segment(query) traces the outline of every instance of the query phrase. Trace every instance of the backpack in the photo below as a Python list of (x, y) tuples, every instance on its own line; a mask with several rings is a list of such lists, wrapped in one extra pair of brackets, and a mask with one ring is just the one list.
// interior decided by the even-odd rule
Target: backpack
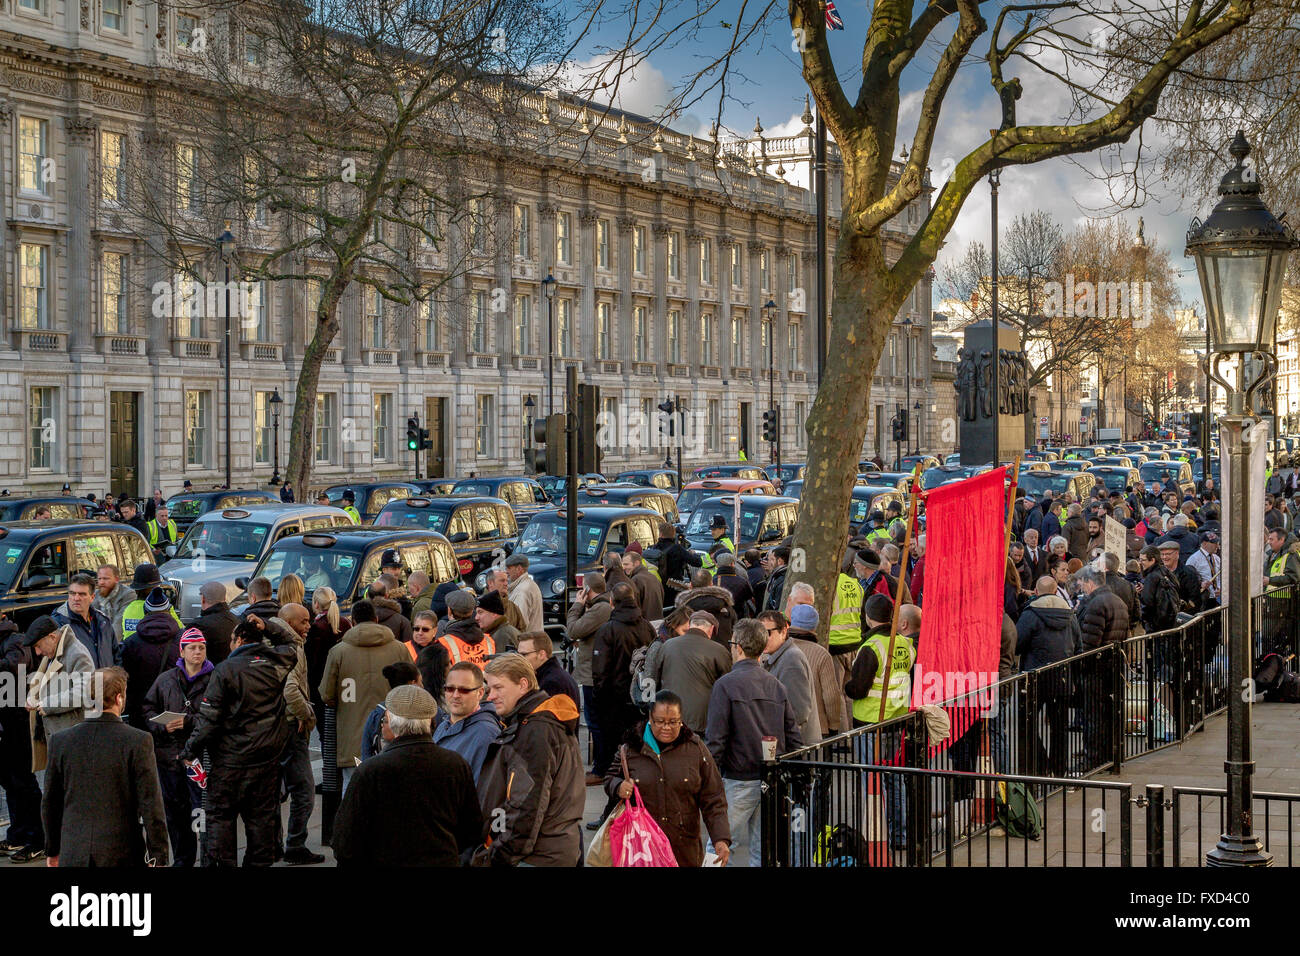
[(1154, 604), (1155, 612), (1154, 619), (1151, 623), (1155, 631), (1174, 626), (1181, 608), (1181, 600), (1176, 586), (1170, 580), (1167, 574), (1162, 573), (1157, 576), (1156, 597)]
[(657, 691), (654, 680), (644, 674), (647, 656), (654, 643), (637, 648), (632, 654), (629, 670), (631, 676), (630, 695), (632, 703), (643, 710), (647, 710), (653, 702)]
[(668, 579), (667, 572), (668, 568), (667, 555), (663, 550), (652, 547), (643, 550), (642, 556), (643, 560), (651, 564), (658, 572), (659, 579), (661, 583), (666, 583)]
[(818, 836), (813, 857), (813, 864), (819, 866), (844, 867), (870, 866), (870, 857), (866, 841), (858, 830), (847, 824), (837, 824), (833, 826), (827, 824)]
[(1022, 782), (1017, 781), (1007, 782), (999, 781), (994, 795), (996, 820), (1010, 836), (1038, 840), (1042, 833), (1042, 818), (1040, 809), (1035, 799)]

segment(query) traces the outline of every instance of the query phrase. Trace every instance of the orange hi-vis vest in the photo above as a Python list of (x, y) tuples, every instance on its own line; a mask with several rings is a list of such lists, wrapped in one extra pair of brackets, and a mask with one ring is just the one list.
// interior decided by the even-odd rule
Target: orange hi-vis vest
[(496, 653), (495, 642), (489, 635), (485, 634), (483, 640), (476, 644), (470, 644), (451, 634), (445, 634), (437, 640), (444, 646), (453, 665), (465, 660), (475, 664), (481, 668), (487, 663), (488, 658)]

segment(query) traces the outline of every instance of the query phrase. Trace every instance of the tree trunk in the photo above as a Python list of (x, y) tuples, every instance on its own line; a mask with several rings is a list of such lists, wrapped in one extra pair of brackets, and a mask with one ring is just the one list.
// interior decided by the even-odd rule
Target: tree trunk
[(806, 424), (808, 443), (808, 463), (783, 599), (796, 581), (813, 585), (819, 618), (818, 640), (826, 644), (835, 586), (848, 537), (849, 499), (870, 414), (870, 382), (903, 296), (896, 291), (878, 237), (840, 236), (837, 250), (830, 343), (822, 380)]
[(338, 294), (328, 287), (317, 314), (316, 333), (306, 347), (296, 384), (286, 478), (292, 481), (298, 501), (309, 501), (309, 484), (314, 456), (314, 433), (316, 401), (321, 367), (328, 349), (340, 330), (337, 315)]

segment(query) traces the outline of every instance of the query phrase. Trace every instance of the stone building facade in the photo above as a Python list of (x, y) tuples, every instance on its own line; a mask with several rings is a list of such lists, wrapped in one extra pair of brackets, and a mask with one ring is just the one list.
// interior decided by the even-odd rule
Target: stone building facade
[[(405, 419), (416, 411), (436, 442), (425, 475), (520, 473), (527, 440), (525, 400), (546, 412), (550, 317), (556, 324), (555, 392), (560, 403), (567, 364), (601, 390), (602, 410), (624, 419), (678, 395), (701, 436), (697, 463), (770, 459), (759, 425), (768, 402), (769, 346), (785, 461), (801, 460), (807, 448), (803, 427), (816, 387), (814, 198), (788, 180), (781, 156), (811, 156), (812, 134), (724, 144), (725, 162), (711, 159), (710, 143), (618, 113), (594, 131), (584, 150), (546, 131), (583, 120), (581, 104), (540, 95), (531, 106), (542, 120), (493, 171), (491, 221), (509, 239), (451, 281), (446, 303), (397, 308), (355, 286), (339, 307), (343, 331), (328, 351), (317, 398), (314, 484), (415, 474), (405, 442)], [(176, 66), (195, 27), (170, 4), (108, 0), (0, 0), (0, 157), (5, 225), (0, 234), (0, 434), (0, 488), (40, 492), (70, 482), (78, 493), (176, 491), (186, 478), (202, 489), (221, 482), (226, 466), (221, 320), (158, 312), (156, 287), (170, 275), (150, 254), (113, 196), (137, 139), (176, 163), (159, 190), (178, 190), (184, 141), (150, 126), (152, 79)], [(240, 323), (231, 337), (230, 448), (235, 486), (263, 485), (271, 476), (275, 442), (273, 393), (280, 394), (279, 462), (284, 468), (295, 384), (314, 307), (308, 282), (280, 281), (257, 288), (254, 323)], [(873, 414), (862, 452), (890, 457), (888, 419), (910, 386), (921, 448), (933, 448), (929, 279), (899, 314), (873, 385)], [(604, 471), (660, 465), (667, 449), (627, 440), (604, 444)], [(256, 251), (278, 227), (275, 210), (230, 226), (240, 247)], [(928, 191), (886, 230), (892, 257), (927, 215)], [(831, 237), (837, 227), (838, 174), (832, 150)], [(435, 274), (442, 262), (430, 249), (420, 264)], [(555, 298), (549, 304), (541, 280), (555, 277)]]

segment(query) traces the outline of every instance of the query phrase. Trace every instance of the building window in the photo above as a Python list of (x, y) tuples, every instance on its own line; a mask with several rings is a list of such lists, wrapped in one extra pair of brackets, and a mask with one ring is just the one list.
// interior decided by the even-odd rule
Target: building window
[(476, 418), (475, 451), (477, 457), (484, 458), (494, 457), (494, 397), (490, 395), (478, 395), (476, 405)]
[(372, 405), (373, 424), (372, 443), (372, 460), (385, 461), (391, 458), (390, 438), (391, 432), (393, 397), (391, 393), (374, 394)]
[(247, 302), (247, 317), (252, 320), (250, 324), (253, 332), (252, 340), (260, 342), (270, 341), (271, 335), (269, 324), (267, 285), (265, 279), (248, 283), (249, 295)]
[(707, 409), (707, 443), (709, 452), (716, 452), (720, 450), (721, 438), (721, 420), (720, 401), (716, 399), (709, 399)]
[(119, 334), (127, 331), (127, 300), (126, 296), (127, 256), (115, 253), (104, 253), (102, 262), (101, 326), (104, 333)]
[(486, 203), (484, 198), (480, 197), (470, 198), (467, 204), (467, 215), (468, 219), (466, 227), (469, 247), (473, 253), (480, 255), (485, 254), (486, 214)]
[(119, 32), (124, 32), (125, 14), (125, 6), (126, 0), (101, 0), (101, 21), (104, 29)]
[(611, 307), (609, 303), (598, 303), (597, 310), (598, 326), (597, 331), (598, 343), (598, 358), (605, 360), (610, 359), (612, 350)]
[(531, 317), (531, 297), (526, 295), (516, 295), (515, 300), (515, 353), (521, 355), (527, 355), (532, 354), (531, 347), (532, 342)]
[(806, 441), (805, 428), (805, 402), (795, 402), (794, 436), (795, 446), (800, 448), (804, 447)]
[(177, 208), (183, 211), (194, 212), (198, 207), (197, 154), (195, 146), (179, 143), (176, 147), (176, 188)]
[(680, 233), (670, 232), (667, 238), (667, 270), (669, 279), (680, 279), (680, 257), (681, 237)]
[(384, 323), (385, 301), (383, 297), (377, 289), (372, 287), (366, 287), (363, 292), (367, 306), (366, 310), (369, 347), (373, 349), (382, 349), (388, 346)]
[[(619, 435), (619, 425), (622, 424), (622, 433), (626, 435), (627, 422), (620, 422), (619, 407), (619, 399), (611, 396), (603, 399), (602, 420), (607, 422), (612, 434)], [(615, 453), (615, 449), (610, 449), (607, 453)], [(613, 441), (618, 442), (617, 437)]]
[(896, 334), (890, 334), (888, 341), (888, 351), (890, 362), (891, 375), (898, 376), (899, 367), (897, 351), (897, 339)]
[(485, 353), (488, 347), (486, 292), (480, 290), (473, 293), (472, 337), (470, 345), (471, 351), (478, 353)]
[(515, 257), (528, 260), (531, 256), (530, 231), (530, 207), (524, 204), (516, 204), (514, 208)]
[(245, 157), (245, 194), (249, 209), (249, 217), (252, 222), (258, 225), (266, 226), (268, 219), (268, 207), (265, 192), (262, 164), (255, 157)]
[(712, 253), (711, 240), (706, 238), (700, 240), (699, 247), (699, 278), (702, 283), (707, 284), (712, 284)]
[(787, 294), (793, 294), (798, 287), (798, 257), (792, 253), (786, 256), (787, 270)]
[(49, 148), (48, 133), (49, 126), (46, 120), (25, 116), (19, 118), (19, 164), (20, 170), (19, 183), (22, 191), (45, 196), (49, 194), (45, 184), (52, 178), (50, 166), (46, 163)]
[(430, 249), (435, 248), (436, 243), (441, 237), (436, 200), (431, 198), (426, 201), (421, 229), (420, 243), (422, 247)]
[(430, 352), (441, 351), (443, 339), (441, 325), (438, 315), (436, 298), (430, 291), (421, 304), (423, 332), (424, 351)]
[(572, 315), (573, 300), (563, 299), (557, 302), (556, 315), (557, 313), (556, 330), (559, 347), (559, 352), (562, 356), (569, 357), (573, 356)]
[(177, 318), (178, 335), (195, 339), (202, 338), (203, 327), (203, 293), (195, 277), (188, 275), (177, 275), (176, 279), (174, 308)]
[(176, 22), (176, 45), (178, 49), (187, 50), (192, 49), (196, 52), (201, 52), (204, 44), (200, 42), (196, 43), (199, 38), (195, 35), (198, 28), (198, 22), (196, 18), (188, 15), (178, 15)]
[(634, 273), (644, 275), (646, 271), (647, 232), (645, 226), (635, 226), (633, 247), (634, 257)]
[(681, 359), (680, 344), (680, 328), (681, 312), (677, 310), (670, 310), (668, 314), (667, 334), (668, 362), (674, 364), (679, 364)]
[(20, 246), (21, 272), (21, 283), (20, 326), (24, 329), (50, 329), (50, 319), (48, 305), (48, 246), (25, 243)]
[(259, 34), (252, 32), (247, 32), (245, 40), (245, 63), (249, 68), (259, 69), (265, 64), (265, 38)]
[(29, 390), (29, 467), (34, 470), (54, 470), (54, 452), (56, 432), (55, 411), (55, 389), (51, 387), (36, 387)]
[(740, 243), (733, 243), (730, 247), (731, 271), (731, 284), (733, 288), (741, 288), (743, 285), (743, 262)]
[(317, 463), (330, 463), (333, 459), (337, 410), (336, 408), (337, 398), (336, 394), (317, 394), (315, 441), (315, 454)]
[(126, 192), (125, 163), (126, 138), (124, 134), (106, 131), (102, 134), (101, 145), (101, 193), (103, 202), (118, 204), (124, 201)]
[(45, 0), (18, 0), (18, 9), (42, 15), (45, 15)]
[(768, 292), (770, 289), (770, 252), (767, 250), (763, 250), (760, 255), (760, 283), (762, 292)]
[(257, 391), (254, 396), (254, 465), (265, 465), (271, 462), (273, 435), (271, 416), (270, 393), (262, 391)]
[(607, 271), (610, 267), (610, 222), (605, 219), (599, 219), (596, 224), (597, 244), (597, 267)]
[(741, 316), (733, 316), (731, 331), (731, 344), (732, 352), (731, 363), (733, 367), (745, 367), (744, 359), (745, 319)]
[(714, 344), (715, 340), (714, 329), (715, 320), (711, 314), (706, 313), (701, 316), (701, 365), (714, 366)]
[(641, 414), (642, 418), (640, 430), (643, 448), (656, 447), (664, 447), (664, 443), (667, 439), (665, 427), (661, 435), (655, 400), (651, 398), (642, 398), (641, 403)]
[(647, 309), (643, 306), (638, 306), (633, 309), (634, 360), (640, 362), (647, 361)]
[(559, 212), (556, 217), (556, 257), (559, 263), (567, 264), (571, 263), (572, 216), (567, 212)]
[(801, 332), (799, 324), (792, 324), (788, 326), (788, 368), (792, 371), (800, 369), (800, 336)]
[(186, 466), (204, 467), (207, 463), (206, 454), (210, 424), (210, 396), (208, 392), (200, 391), (185, 391), (185, 402)]

